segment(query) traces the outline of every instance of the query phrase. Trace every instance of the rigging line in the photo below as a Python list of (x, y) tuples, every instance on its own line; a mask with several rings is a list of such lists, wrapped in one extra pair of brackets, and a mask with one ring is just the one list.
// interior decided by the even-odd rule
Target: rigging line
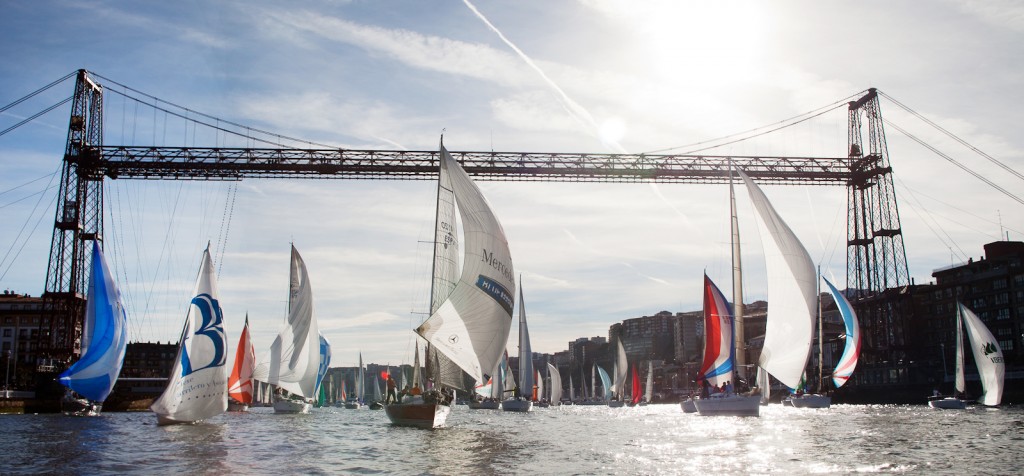
[(1024, 180), (1024, 175), (1017, 171), (969, 143), (915, 111), (883, 92), (879, 91), (880, 94), (901, 108), (925, 122), (961, 144), (1017, 177)]
[[(128, 284), (126, 261), (124, 255), (125, 243), (122, 220), (120, 214), (115, 215), (112, 207), (107, 210), (113, 227), (109, 234), (112, 255), (117, 259), (114, 264), (116, 276), (118, 269), (124, 278), (123, 284)], [(131, 316), (135, 316), (135, 307), (130, 288), (123, 285), (118, 287), (124, 297), (123, 301), (129, 309), (127, 313)], [(114, 198), (116, 209), (121, 210), (120, 191), (107, 181), (104, 181), (105, 196)], [(136, 318), (129, 319), (129, 327), (136, 341), (141, 340), (141, 324)]]
[(947, 155), (895, 124), (890, 119), (885, 123), (931, 151), (955, 165), (961, 169), (989, 185), (993, 188), (1003, 193), (1019, 203), (1024, 204), (1024, 200), (998, 185)]
[[(899, 178), (895, 178), (900, 185), (902, 190), (906, 190), (910, 195), (913, 201), (904, 202), (915, 212), (934, 235), (951, 251), (955, 246), (963, 260), (968, 256), (960, 246), (938, 222), (931, 214), (924, 215), (921, 211), (927, 212), (927, 209), (917, 196), (915, 192), (909, 187)], [(943, 232), (941, 234), (936, 231), (936, 226)], [(902, 196), (904, 192), (900, 191), (898, 195)], [(915, 201), (920, 208), (914, 206)], [(935, 223), (935, 227), (928, 220)], [(946, 239), (942, 238), (944, 234)]]
[(58, 186), (48, 184), (48, 186), (42, 190), (38, 191), (4, 204), (0, 205), (0, 209), (2, 209), (20, 202), (39, 194), (48, 192)]
[(77, 74), (77, 70), (72, 72), (57, 80), (7, 105), (0, 108), (0, 114), (11, 108), (39, 94)]
[[(51, 175), (50, 181), (42, 192), (39, 192), (40, 196), (25, 222), (22, 226), (14, 240), (2, 259), (0, 259), (0, 267), (7, 260), (28, 224), (36, 213), (44, 196), (46, 196), (45, 192), (51, 188), (53, 180), (60, 168)], [(11, 260), (7, 267), (0, 276), (0, 280), (7, 274), (21, 252), (31, 238), (39, 224), (42, 220), (45, 213), (41, 213), (34, 228), (25, 239), (18, 251)], [(53, 203), (56, 203), (57, 196), (53, 194)]]
[(3, 191), (0, 191), (0, 196), (36, 182), (43, 179), (52, 176), (58, 172), (54, 172), (49, 174), (44, 175), (30, 181)]
[[(226, 226), (225, 225), (225, 219), (222, 217), (222, 225), (221, 236), (223, 239), (223, 246), (220, 245), (221, 239), (218, 240), (218, 249), (219, 251), (217, 275), (220, 276), (223, 264), (225, 251), (230, 230), (230, 226), (233, 215), (233, 210), (237, 193), (237, 182), (233, 182), (229, 187), (229, 192), (225, 202)], [(230, 198), (230, 205), (228, 204), (227, 199)]]
[[(923, 196), (941, 204), (977, 219), (993, 225), (1001, 226), (1010, 231), (1017, 233), (1024, 234), (1024, 232), (1008, 227), (1004, 224), (1002, 224), (998, 221), (994, 221), (990, 219), (959, 207), (955, 205), (923, 192), (911, 190), (913, 192), (918, 195)], [(901, 187), (906, 187), (906, 185), (902, 183), (902, 180), (898, 179), (901, 183)]]
[(39, 117), (71, 101), (74, 97), (68, 97), (63, 100), (35, 114), (12, 126), (0, 132), (0, 137), (15, 129), (30, 122)]
[[(181, 198), (182, 187), (179, 183), (179, 187), (174, 199), (167, 231), (165, 233), (164, 239), (153, 275), (152, 281), (150, 284), (150, 288), (146, 296), (145, 315), (148, 315), (153, 292), (160, 273), (160, 267), (164, 260), (164, 255), (168, 248), (168, 242), (173, 234), (174, 217), (176, 214)], [(168, 258), (168, 278), (166, 286), (169, 287), (170, 277), (170, 258)]]
[[(643, 152), (640, 154), (654, 154), (711, 143), (754, 132), (765, 128), (784, 124), (802, 118), (800, 121), (780, 127), (768, 132), (791, 126), (836, 109), (847, 104), (849, 100), (864, 94), (866, 90), (848, 96), (836, 102), (771, 124), (724, 136), (719, 138), (702, 141), (690, 144)], [(803, 117), (814, 114), (812, 117)], [(697, 149), (699, 151), (705, 149)], [(719, 146), (707, 147), (710, 148)]]
[[(0, 279), (3, 279), (10, 270), (16, 260), (17, 256), (19, 256), (29, 242), (43, 220), (43, 215), (41, 214), (35, 225), (28, 235), (16, 254), (15, 253), (15, 258), (10, 261), (6, 270), (0, 275)], [(53, 195), (53, 199), (50, 203), (51, 206), (55, 204), (57, 199), (57, 195)]]
[(681, 153), (684, 154), (692, 154), (733, 144), (758, 137), (786, 128), (790, 127), (820, 116), (846, 105), (846, 103), (836, 105), (830, 109), (824, 110), (816, 114), (804, 118), (800, 120), (771, 129), (749, 136), (740, 138), (719, 144), (691, 150)]
[[(270, 136), (295, 142), (299, 142), (331, 149), (336, 147), (304, 139), (295, 138), (276, 133), (271, 132), (234, 122), (221, 119), (211, 115), (184, 107), (174, 103), (159, 99), (154, 96), (122, 84), (118, 82), (94, 72), (90, 72), (95, 76), (122, 88), (147, 97), (193, 114), (223, 122), (232, 126), (246, 129)], [(274, 145), (282, 146), (284, 145), (221, 128), (193, 120), (202, 124), (222, 130), (224, 132), (256, 141)], [(111, 89), (111, 91), (139, 102), (144, 102), (137, 98), (130, 96), (125, 93)], [(181, 115), (166, 110), (164, 111), (182, 118)]]

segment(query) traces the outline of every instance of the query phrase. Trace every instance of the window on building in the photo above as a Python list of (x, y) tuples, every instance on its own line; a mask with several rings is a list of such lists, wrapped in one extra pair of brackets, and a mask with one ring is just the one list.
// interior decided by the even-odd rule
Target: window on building
[(1001, 305), (1009, 303), (1009, 294), (1004, 292), (1005, 293), (1000, 293), (996, 295), (994, 301), (996, 305)]
[(6, 337), (12, 337), (13, 333), (13, 330), (9, 328), (5, 329), (4, 328), (3, 336)]
[(992, 286), (994, 290), (1005, 289), (1007, 286), (1007, 280), (1005, 279), (997, 279), (992, 282)]
[(1004, 351), (1004, 352), (1013, 350), (1014, 346), (1014, 344), (1013, 340), (1000, 340), (999, 345), (1002, 351)]
[(999, 320), (1005, 320), (1010, 318), (1010, 309), (1008, 308), (1002, 308), (997, 311), (996, 319)]

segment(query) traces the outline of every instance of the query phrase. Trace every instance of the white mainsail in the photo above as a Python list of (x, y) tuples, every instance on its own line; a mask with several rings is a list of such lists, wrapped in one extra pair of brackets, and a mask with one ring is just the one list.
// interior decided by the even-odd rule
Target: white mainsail
[(484, 372), (492, 369), (499, 360), (510, 330), (515, 289), (514, 273), (507, 241), (503, 229), (478, 188), (442, 145), (440, 149), (441, 177), (439, 184), (437, 240), (436, 247), (441, 248), (456, 241), (455, 218), (442, 215), (442, 194), (447, 181), (458, 209), (462, 224), (465, 242), (463, 271), (446, 297), (443, 280), (454, 274), (452, 270), (438, 270), (439, 265), (446, 268), (458, 269), (457, 262), (448, 257), (435, 258), (432, 315), (415, 331), (432, 345), (433, 349), (443, 354), (477, 382), (485, 381)]
[(226, 411), (228, 403), (226, 361), (227, 342), (223, 326), (223, 313), (219, 303), (215, 271), (207, 248), (203, 254), (200, 270), (186, 317), (179, 344), (178, 354), (171, 372), (166, 389), (150, 408), (156, 413), (161, 424), (193, 422), (210, 418)]
[(815, 320), (817, 277), (810, 257), (803, 245), (774, 209), (760, 188), (742, 171), (737, 171), (745, 183), (756, 212), (758, 226), (761, 232), (767, 272), (769, 307), (764, 342), (759, 365), (781, 382), (793, 389), (798, 386), (811, 350)]
[(647, 403), (651, 403), (653, 396), (653, 361), (649, 361), (648, 370), (646, 378), (644, 398)]
[(1003, 354), (997, 341), (978, 316), (962, 304), (958, 302), (958, 312), (962, 315), (983, 389), (983, 396), (978, 400), (981, 404), (992, 406), (999, 405), (1002, 397), (1005, 371), (1005, 364)]
[(621, 400), (625, 398), (625, 389), (627, 376), (629, 371), (627, 357), (622, 342), (621, 335), (617, 341), (617, 359), (614, 366), (613, 382), (611, 386), (610, 390), (617, 398)]
[[(550, 363), (547, 363), (550, 381), (550, 405), (559, 405), (562, 397), (562, 385), (558, 369)], [(571, 383), (570, 388), (571, 390)]]
[(523, 398), (530, 399), (533, 394), (534, 380), (534, 371), (532, 359), (532, 351), (526, 318), (525, 305), (523, 295), (521, 278), (520, 278), (519, 301), (519, 364), (520, 386), (518, 389), (518, 396)]
[(313, 306), (312, 293), (307, 270), (303, 260), (293, 245), (291, 251), (289, 314), (286, 323), (274, 341), (268, 354), (264, 356), (254, 373), (255, 378), (286, 390), (291, 393), (307, 398), (314, 397), (320, 361), (320, 352), (319, 331)]

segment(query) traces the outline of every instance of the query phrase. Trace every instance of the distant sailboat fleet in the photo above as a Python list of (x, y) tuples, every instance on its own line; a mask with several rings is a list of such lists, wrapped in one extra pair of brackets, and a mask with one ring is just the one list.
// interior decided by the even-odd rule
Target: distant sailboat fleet
[[(510, 250), (502, 226), (477, 186), (441, 144), (439, 160), (430, 315), (417, 329), (411, 390), (403, 371), (401, 396), (394, 398), (394, 374), (383, 373), (389, 391), (385, 398), (376, 374), (373, 400), (367, 403), (367, 381), (361, 353), (352, 395), (343, 380), (325, 382), (332, 354), (329, 340), (319, 331), (307, 267), (295, 247), (291, 247), (287, 318), (268, 352), (257, 362), (247, 316), (230, 363), (224, 319), (210, 249), (204, 250), (167, 387), (150, 407), (161, 426), (207, 420), (227, 411), (247, 411), (250, 406), (270, 402), (277, 413), (303, 414), (334, 399), (349, 409), (382, 408), (393, 425), (433, 428), (444, 426), (459, 390), (473, 395), (469, 408), (522, 412), (563, 403), (561, 374), (550, 361), (534, 369), (521, 276), (519, 286), (518, 383), (509, 368), (505, 349), (510, 332), (516, 287)], [(770, 298), (763, 348), (751, 375), (746, 375), (741, 264), (735, 194), (730, 181), (730, 200), (734, 298), (732, 304), (708, 276), (704, 276), (704, 352), (697, 380), (703, 391), (680, 403), (684, 412), (708, 416), (758, 416), (771, 394), (771, 378), (794, 392), (785, 400), (794, 407), (829, 408), (832, 399), (825, 389), (823, 339), (818, 283), (824, 282), (842, 318), (846, 345), (830, 377), (835, 390), (852, 378), (862, 345), (857, 317), (843, 293), (815, 270), (809, 254), (757, 185), (743, 171), (735, 171), (748, 191), (762, 237)], [(67, 415), (97, 416), (120, 373), (127, 342), (127, 319), (116, 284), (97, 241), (93, 245), (92, 272), (83, 329), (83, 355), (58, 380), (69, 389), (63, 403)], [(636, 362), (631, 366), (622, 339), (617, 338), (611, 376), (598, 364), (591, 365), (588, 391), (586, 374), (579, 375), (579, 388), (569, 374), (567, 403), (615, 407), (647, 405), (653, 401), (653, 362), (649, 360), (644, 376)], [(935, 408), (963, 408), (963, 327), (967, 332), (984, 389), (983, 405), (999, 405), (1004, 372), (1001, 352), (986, 326), (964, 304), (957, 304), (956, 395), (931, 398), (929, 405)], [(818, 325), (818, 392), (801, 392)], [(420, 376), (419, 338), (425, 341), (425, 380)]]

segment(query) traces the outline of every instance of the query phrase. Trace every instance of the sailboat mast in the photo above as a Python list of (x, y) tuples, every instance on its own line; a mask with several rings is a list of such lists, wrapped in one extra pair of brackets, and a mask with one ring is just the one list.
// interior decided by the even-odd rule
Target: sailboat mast
[(730, 198), (732, 258), (734, 299), (733, 297), (735, 347), (736, 381), (744, 380), (746, 360), (744, 324), (743, 326), (744, 312), (742, 282), (742, 273), (739, 229), (735, 195), (732, 179), (732, 165), (730, 160), (729, 167), (729, 188)]
[(818, 326), (818, 340), (819, 354), (818, 358), (819, 362), (818, 371), (819, 369), (818, 393), (824, 394), (823, 361), (823, 323), (822, 304), (820, 284), (821, 279), (820, 264), (817, 270), (818, 278), (816, 281), (816, 286), (818, 302), (817, 316)]

